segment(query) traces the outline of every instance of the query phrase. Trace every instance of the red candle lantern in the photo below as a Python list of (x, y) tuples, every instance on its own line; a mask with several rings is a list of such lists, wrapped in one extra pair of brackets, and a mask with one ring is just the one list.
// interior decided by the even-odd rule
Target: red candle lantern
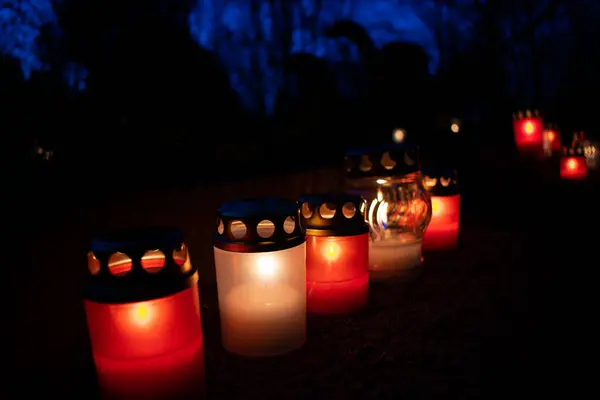
[(585, 157), (581, 151), (576, 151), (582, 149), (578, 148), (578, 150), (570, 149), (561, 159), (560, 164), (560, 175), (561, 179), (570, 180), (578, 180), (585, 179), (587, 172), (587, 161)]
[(456, 171), (444, 169), (425, 169), (423, 172), (423, 186), (431, 193), (432, 213), (431, 221), (427, 227), (423, 237), (423, 249), (432, 251), (441, 250), (449, 250), (457, 247), (458, 242), (460, 219), (460, 195), (457, 180)]
[(543, 133), (543, 144), (544, 152), (549, 155), (555, 152), (559, 152), (561, 149), (561, 138), (559, 129), (555, 126), (549, 124)]
[(89, 275), (85, 290), (85, 307), (93, 355), (101, 391), (105, 398), (182, 398), (203, 396), (204, 368), (203, 336), (201, 326), (197, 271), (192, 265), (180, 231), (173, 228), (146, 228), (96, 237), (93, 241), (88, 258)]
[(369, 277), (368, 264), (369, 228), (365, 220), (366, 203), (362, 197), (355, 195), (306, 195), (300, 198), (299, 205), (307, 238), (306, 247), (307, 309), (310, 313), (330, 314), (351, 313), (364, 308), (367, 302)]
[(521, 111), (514, 116), (513, 126), (516, 145), (519, 151), (526, 152), (541, 152), (543, 144), (543, 121), (536, 110), (533, 114), (528, 109), (524, 115)]

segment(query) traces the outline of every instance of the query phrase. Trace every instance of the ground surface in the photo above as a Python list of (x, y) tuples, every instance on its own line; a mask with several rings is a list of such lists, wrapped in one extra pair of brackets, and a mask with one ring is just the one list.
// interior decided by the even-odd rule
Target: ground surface
[[(584, 345), (572, 342), (572, 326), (587, 330), (585, 287), (570, 271), (579, 270), (588, 241), (596, 239), (583, 228), (598, 221), (588, 211), (597, 203), (596, 176), (581, 184), (567, 184), (554, 178), (555, 166), (551, 163), (512, 162), (463, 171), (463, 207), (460, 250), (445, 255), (428, 254), (419, 277), (411, 281), (372, 285), (369, 308), (357, 316), (337, 318), (309, 318), (309, 339), (304, 348), (288, 356), (261, 360), (243, 359), (226, 354), (220, 345), (211, 240), (217, 205), (225, 200), (249, 196), (270, 195), (294, 198), (304, 192), (336, 191), (342, 186), (338, 167), (222, 184), (124, 194), (116, 193), (108, 199), (78, 198), (75, 190), (49, 195), (60, 206), (24, 221), (25, 261), (18, 272), (16, 338), (18, 398), (46, 392), (47, 397), (62, 394), (64, 398), (90, 398), (94, 392), (94, 377), (81, 299), (82, 279), (86, 271), (85, 256), (91, 234), (105, 229), (141, 225), (169, 224), (182, 227), (201, 275), (201, 294), (209, 396), (213, 398), (428, 398), (484, 398), (552, 392), (571, 368), (569, 354)], [(40, 209), (32, 196), (21, 205), (31, 214)], [(570, 349), (563, 349), (568, 336)]]

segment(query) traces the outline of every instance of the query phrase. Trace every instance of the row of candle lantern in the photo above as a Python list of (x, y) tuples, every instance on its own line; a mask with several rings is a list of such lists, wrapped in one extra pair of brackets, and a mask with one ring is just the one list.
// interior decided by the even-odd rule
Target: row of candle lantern
[(578, 180), (585, 179), (588, 169), (595, 168), (597, 163), (598, 156), (596, 146), (584, 138), (583, 132), (574, 133), (572, 142), (570, 147), (561, 147), (561, 138), (559, 130), (555, 126), (549, 125), (545, 130), (543, 126), (543, 120), (537, 111), (527, 111), (524, 113), (520, 112), (513, 115), (513, 126), (515, 142), (519, 151), (525, 154), (529, 154), (551, 156), (558, 153), (562, 150), (562, 154), (560, 160), (560, 175), (561, 179), (572, 180)]
[[(421, 249), (446, 250), (458, 246), (460, 196), (454, 171), (438, 170), (420, 171), (416, 146), (401, 145), (349, 153), (346, 158), (348, 194), (303, 195), (297, 202), (280, 199), (257, 199), (225, 203), (217, 210), (218, 222), (214, 237), (214, 252), (223, 345), (229, 352), (247, 356), (270, 356), (286, 353), (302, 346), (306, 339), (306, 312), (327, 314), (356, 312), (366, 306), (370, 280), (405, 275), (422, 263)], [(90, 338), (99, 381), (107, 397), (173, 397), (180, 393), (201, 393), (203, 377), (203, 343), (197, 282), (197, 269), (192, 263), (180, 231), (173, 228), (153, 228), (94, 238), (88, 258), (89, 274), (85, 302)]]

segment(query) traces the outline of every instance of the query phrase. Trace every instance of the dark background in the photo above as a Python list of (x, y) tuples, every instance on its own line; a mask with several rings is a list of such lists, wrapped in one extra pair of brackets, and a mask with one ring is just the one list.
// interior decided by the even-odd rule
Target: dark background
[[(79, 172), (87, 171), (94, 176), (131, 173), (135, 180), (159, 159), (161, 172), (168, 166), (178, 171), (182, 164), (210, 165), (211, 173), (251, 161), (286, 159), (288, 164), (328, 157), (349, 147), (389, 142), (392, 127), (407, 128), (409, 139), (425, 144), (437, 135), (447, 134), (450, 118), (460, 118), (465, 126), (465, 144), (512, 147), (511, 136), (502, 133), (509, 128), (511, 113), (521, 109), (540, 109), (547, 122), (558, 123), (568, 141), (573, 130), (586, 130), (589, 136), (596, 128), (598, 58), (594, 54), (600, 39), (596, 20), (600, 13), (598, 2), (553, 0), (316, 1), (153, 1), (2, 0), (0, 110), (6, 161), (29, 164), (38, 145), (52, 152), (53, 164), (76, 165)], [(190, 178), (204, 178), (206, 174), (194, 172)]]
[[(208, 373), (212, 395), (263, 398), (270, 396), (315, 397), (315, 391), (334, 399), (404, 394), (410, 398), (489, 398), (496, 394), (554, 394), (560, 389), (573, 396), (589, 376), (584, 366), (593, 353), (593, 276), (598, 177), (593, 174), (581, 185), (559, 182), (556, 160), (536, 161), (519, 158), (514, 147), (511, 114), (520, 109), (539, 109), (546, 121), (560, 124), (563, 145), (568, 145), (573, 131), (583, 131), (593, 139), (597, 133), (600, 4), (593, 0), (320, 1), (246, 0), (233, 1), (85, 0), (30, 1), (0, 0), (0, 127), (7, 231), (20, 267), (7, 269), (17, 291), (17, 376), (24, 398), (39, 390), (85, 399), (95, 385), (79, 292), (89, 237), (103, 229), (169, 223), (183, 228), (200, 271)], [(254, 362), (226, 355), (220, 347), (210, 244), (215, 208), (224, 201), (247, 196), (272, 195), (294, 198), (306, 191), (340, 190), (342, 154), (349, 148), (389, 143), (394, 128), (407, 129), (407, 140), (421, 144), (424, 164), (441, 163), (458, 166), (463, 200), (461, 249), (451, 256), (430, 256), (424, 276), (408, 286), (374, 288), (371, 307), (359, 317), (326, 322), (309, 320), (309, 343), (302, 351), (287, 358)], [(462, 120), (459, 136), (449, 132), (451, 118)]]

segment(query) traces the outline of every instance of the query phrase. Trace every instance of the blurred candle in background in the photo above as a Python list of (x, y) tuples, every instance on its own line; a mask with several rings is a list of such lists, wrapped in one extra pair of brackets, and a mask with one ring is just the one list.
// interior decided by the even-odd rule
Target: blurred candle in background
[(305, 237), (299, 225), (297, 203), (286, 200), (266, 198), (225, 203), (218, 210), (218, 226), (214, 238), (214, 253), (220, 310), (222, 342), (226, 350), (235, 354), (247, 356), (272, 356), (286, 353), (301, 347), (306, 339), (306, 270)]
[(147, 228), (138, 230), (120, 232), (94, 238), (88, 258), (89, 276), (85, 293), (85, 306), (92, 349), (101, 391), (104, 398), (113, 399), (150, 398), (157, 399), (184, 398), (202, 398), (204, 394), (204, 355), (196, 268), (192, 265), (180, 231), (173, 228)]
[(340, 194), (324, 194), (322, 195), (306, 195), (301, 197), (298, 203), (300, 208), (302, 225), (307, 235), (306, 255), (307, 275), (307, 310), (312, 313), (329, 314), (349, 313), (357, 311), (365, 307), (367, 302), (369, 277), (368, 270), (368, 262), (369, 228), (365, 221), (365, 200), (359, 196)]
[(549, 124), (544, 131), (543, 136), (543, 144), (544, 152), (549, 156), (561, 150), (561, 137), (559, 129), (553, 124)]
[(566, 180), (581, 180), (586, 178), (587, 174), (587, 161), (584, 155), (572, 155), (566, 154), (561, 158), (560, 165), (560, 175), (561, 179)]
[(429, 192), (431, 196), (432, 210), (432, 215), (431, 220), (423, 236), (423, 249), (435, 251), (438, 250), (450, 250), (456, 248), (458, 243), (460, 220), (460, 196), (456, 172), (451, 169), (424, 169), (423, 174), (423, 182), (424, 186)]
[(541, 153), (543, 149), (543, 123), (542, 119), (537, 112), (532, 113), (528, 109), (524, 114), (520, 112), (514, 115), (513, 121), (514, 137), (517, 148), (520, 152), (529, 153)]

